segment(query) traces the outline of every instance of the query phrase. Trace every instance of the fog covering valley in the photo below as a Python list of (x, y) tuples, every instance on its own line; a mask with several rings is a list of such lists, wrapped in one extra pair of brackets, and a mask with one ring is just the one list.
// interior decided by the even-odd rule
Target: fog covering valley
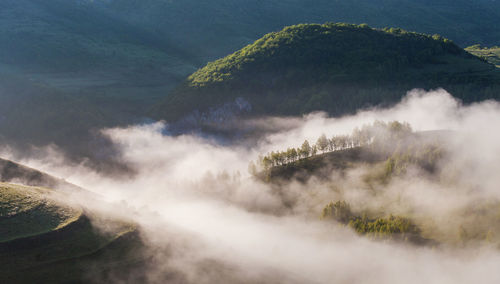
[[(500, 279), (497, 268), (500, 258), (498, 247), (500, 243), (498, 178), (500, 142), (495, 130), (500, 120), (500, 103), (489, 101), (464, 106), (444, 90), (429, 91), (413, 90), (399, 103), (391, 108), (375, 108), (360, 111), (354, 115), (332, 118), (323, 113), (314, 113), (299, 117), (269, 117), (250, 122), (254, 125), (272, 125), (285, 131), (269, 131), (256, 141), (243, 141), (230, 145), (219, 144), (216, 140), (188, 134), (174, 137), (161, 134), (167, 122), (159, 122), (102, 130), (102, 134), (118, 148), (119, 160), (130, 166), (132, 171), (125, 175), (107, 175), (81, 164), (75, 164), (50, 147), (42, 149), (37, 157), (18, 160), (15, 152), (6, 147), (2, 151), (2, 156), (59, 177), (91, 191), (115, 207), (93, 208), (99, 211), (110, 211), (139, 224), (149, 260), (146, 268), (128, 276), (120, 281), (131, 281), (136, 277), (155, 284), (169, 280), (173, 283), (394, 283), (469, 283), (478, 279), (483, 283), (497, 283)], [(371, 169), (368, 163), (359, 163), (343, 171), (332, 169), (327, 179), (310, 178), (307, 182), (292, 181), (272, 185), (253, 176), (247, 170), (249, 162), (257, 160), (260, 154), (294, 145), (299, 146), (306, 139), (313, 141), (323, 133), (330, 135), (348, 134), (356, 127), (376, 121), (407, 121), (415, 132), (450, 130), (440, 146), (448, 152), (445, 162), (439, 165), (439, 176), (427, 173), (417, 166), (383, 184), (368, 189), (362, 180)], [(437, 242), (423, 244), (359, 235), (351, 228), (336, 221), (320, 219), (321, 211), (329, 201), (344, 200), (357, 210), (383, 208), (385, 213), (409, 216), (430, 236), (440, 235)], [(468, 229), (470, 235), (477, 234), (471, 223), (487, 222), (487, 230), (469, 239), (460, 239), (460, 228)], [(90, 208), (103, 203), (87, 201), (78, 196), (77, 201)], [(292, 204), (285, 204), (284, 199), (297, 200)], [(482, 213), (470, 213), (483, 206)], [(92, 279), (93, 272), (90, 268), (87, 276)]]
[(361, 0), (343, 1), (265, 0), (1, 0), (0, 5), (0, 283), (432, 283), (500, 283), (500, 133), (499, 0)]

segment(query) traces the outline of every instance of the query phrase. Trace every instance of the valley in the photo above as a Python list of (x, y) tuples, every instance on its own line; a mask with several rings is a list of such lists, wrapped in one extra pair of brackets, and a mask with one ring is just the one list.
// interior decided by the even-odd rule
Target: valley
[(250, 283), (296, 284), (303, 283), (440, 283), (499, 283), (500, 241), (500, 136), (497, 129), (500, 124), (500, 0), (351, 0), (280, 0), (1, 0), (0, 5), (0, 283), (171, 283), (175, 284)]

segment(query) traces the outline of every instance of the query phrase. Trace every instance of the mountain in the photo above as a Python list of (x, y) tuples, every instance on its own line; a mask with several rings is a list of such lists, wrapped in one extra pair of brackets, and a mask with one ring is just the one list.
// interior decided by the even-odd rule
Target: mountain
[[(187, 0), (93, 0), (2, 0), (0, 4), (0, 107), (0, 139), (3, 143), (46, 145), (51, 143), (59, 145), (67, 152), (88, 155), (95, 146), (89, 146), (95, 139), (89, 131), (112, 125), (123, 125), (147, 121), (150, 109), (187, 76), (205, 64), (241, 48), (268, 33), (292, 24), (331, 21), (339, 22), (366, 23), (379, 28), (391, 26), (432, 34), (439, 33), (463, 46), (479, 43), (488, 46), (500, 44), (498, 22), (500, 11), (500, 1), (480, 0), (472, 1), (370, 0), (338, 1), (316, 0), (312, 2), (303, 0), (265, 1), (259, 0), (219, 0), (209, 1)], [(22, 103), (17, 105), (18, 94), (22, 94)]]
[(96, 138), (89, 133), (94, 129), (142, 121), (147, 109), (201, 63), (191, 61), (197, 57), (187, 53), (167, 38), (141, 26), (136, 26), (123, 19), (115, 17), (100, 9), (99, 2), (69, 1), (6, 0), (0, 2), (0, 82), (0, 141), (12, 145), (41, 145), (54, 144), (61, 146), (66, 152), (78, 155), (88, 155)]
[(500, 73), (493, 65), (466, 52), (452, 42), (437, 35), (432, 36), (396, 29), (374, 29), (364, 25), (338, 24), (328, 23), (323, 25), (315, 24), (304, 24), (287, 27), (281, 31), (270, 33), (235, 53), (208, 64), (191, 75), (159, 105), (155, 109), (157, 117), (171, 121), (187, 116), (195, 117), (202, 121), (230, 103), (240, 106), (240, 113), (254, 115), (294, 115), (319, 110), (326, 111), (333, 115), (339, 115), (369, 106), (391, 103), (397, 101), (409, 90), (415, 88), (445, 88), (466, 102), (496, 97)]
[[(312, 3), (302, 0), (266, 1), (259, 0), (203, 1), (190, 0), (178, 1), (147, 0), (143, 1), (129, 0), (49, 0), (45, 1), (31, 0), (4, 0), (0, 5), (1, 20), (0, 37), (0, 62), (22, 69), (26, 68), (31, 71), (57, 72), (112, 71), (120, 70), (138, 74), (142, 72), (150, 73), (148, 69), (162, 73), (164, 81), (180, 75), (212, 58), (217, 58), (235, 50), (269, 32), (291, 24), (329, 21), (336, 22), (366, 23), (375, 27), (399, 27), (409, 30), (431, 34), (440, 34), (464, 46), (475, 44), (498, 45), (499, 31), (497, 19), (500, 15), (500, 2), (488, 0), (460, 1), (442, 0), (434, 1), (398, 0), (375, 0), (335, 1), (317, 0)], [(105, 80), (114, 80), (113, 76), (105, 76)]]
[(469, 1), (461, 0), (456, 1), (446, 0), (429, 1), (403, 0), (356, 0), (347, 2), (319, 0), (313, 2), (301, 0), (268, 1), (256, 0), (245, 1), (241, 0), (200, 2), (195, 0), (173, 1), (151, 0), (140, 1), (132, 0), (49, 0), (45, 1), (31, 0), (5, 0), (0, 4), (2, 16), (2, 47), (6, 48), (1, 61), (23, 62), (31, 66), (49, 63), (52, 69), (83, 69), (98, 65), (105, 66), (111, 63), (124, 66), (130, 63), (143, 64), (153, 58), (165, 64), (172, 60), (187, 61), (196, 57), (221, 56), (220, 52), (229, 52), (267, 32), (292, 24), (312, 22), (339, 21), (355, 23), (365, 23), (377, 27), (394, 26), (429, 34), (438, 33), (463, 45), (478, 43), (486, 45), (500, 44), (497, 19), (500, 14), (498, 1), (484, 0)]
[(168, 1), (150, 0), (141, 1), (131, 0), (113, 0), (109, 1), (81, 1), (93, 6), (116, 18), (123, 19), (136, 26), (146, 27), (165, 37), (181, 44), (187, 49), (201, 55), (221, 56), (219, 52), (225, 50), (229, 52), (236, 49), (243, 43), (247, 43), (270, 31), (280, 29), (284, 26), (302, 23), (333, 21), (337, 22), (364, 23), (380, 28), (392, 26), (430, 34), (441, 34), (463, 46), (479, 43), (486, 45), (494, 45), (499, 43), (498, 18), (500, 14), (500, 3), (495, 0), (454, 1), (450, 0), (370, 0), (337, 1), (319, 0), (310, 1), (300, 0), (266, 1), (258, 0), (215, 0), (211, 1), (179, 0)]
[(413, 0), (375, 0), (335, 1), (317, 0), (313, 2), (301, 0), (265, 1), (260, 0), (202, 1), (191, 0), (177, 1), (147, 0), (143, 1), (129, 0), (101, 0), (97, 1), (79, 0), (49, 0), (45, 1), (31, 0), (6, 0), (0, 3), (1, 22), (0, 43), (3, 51), (0, 55), (0, 62), (26, 67), (51, 71), (115, 70), (120, 68), (141, 69), (160, 67), (156, 72), (168, 69), (165, 73), (187, 72), (186, 67), (201, 64), (208, 59), (222, 56), (258, 38), (266, 33), (291, 24), (332, 21), (339, 22), (364, 23), (380, 28), (391, 26), (431, 34), (440, 34), (464, 46), (479, 43), (485, 45), (498, 45), (499, 32), (497, 19), (500, 15), (500, 3), (496, 1), (479, 0), (473, 1), (458, 0), (419, 1)]

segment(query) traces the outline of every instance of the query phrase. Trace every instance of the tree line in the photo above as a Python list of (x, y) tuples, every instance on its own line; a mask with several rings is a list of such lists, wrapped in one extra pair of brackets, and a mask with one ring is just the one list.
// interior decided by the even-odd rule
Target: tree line
[[(364, 124), (361, 128), (356, 127), (350, 135), (335, 135), (330, 138), (323, 134), (317, 139), (315, 143), (311, 143), (306, 139), (299, 148), (290, 147), (282, 151), (273, 151), (263, 156), (259, 156), (258, 164), (262, 169), (267, 170), (273, 167), (286, 165), (304, 159), (315, 156), (320, 152), (323, 154), (325, 153), (337, 151), (374, 144), (384, 143), (404, 138), (408, 133), (412, 133), (412, 128), (408, 123), (395, 121), (390, 122), (376, 121), (373, 124)], [(253, 161), (250, 165), (250, 172), (256, 171)]]

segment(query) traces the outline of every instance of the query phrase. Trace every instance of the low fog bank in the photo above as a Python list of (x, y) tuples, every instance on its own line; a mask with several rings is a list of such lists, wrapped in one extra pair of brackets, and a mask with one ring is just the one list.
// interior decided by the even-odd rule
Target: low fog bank
[[(500, 283), (500, 252), (496, 244), (475, 244), (460, 246), (419, 246), (398, 242), (373, 240), (359, 235), (350, 229), (335, 222), (320, 220), (321, 209), (329, 202), (341, 199), (349, 201), (354, 208), (371, 209), (384, 208), (395, 214), (412, 214), (418, 220), (433, 220), (433, 225), (445, 234), (467, 218), (455, 213), (463, 208), (472, 207), (480, 200), (500, 201), (500, 134), (497, 130), (500, 123), (500, 103), (490, 101), (464, 106), (444, 90), (426, 92), (414, 89), (398, 104), (391, 108), (365, 110), (351, 116), (332, 118), (321, 112), (293, 118), (260, 118), (246, 123), (271, 129), (285, 129), (268, 133), (251, 146), (244, 141), (230, 145), (221, 145), (216, 140), (190, 135), (164, 136), (165, 122), (158, 122), (153, 124), (101, 130), (102, 134), (109, 139), (118, 150), (117, 159), (133, 169), (128, 176), (115, 176), (97, 171), (82, 164), (74, 164), (53, 148), (47, 147), (35, 158), (17, 160), (99, 194), (105, 201), (124, 205), (123, 214), (139, 223), (143, 230), (143, 237), (153, 252), (153, 261), (146, 273), (148, 281), (161, 283), (172, 270), (182, 276), (172, 282), (189, 283), (407, 283)], [(453, 130), (446, 142), (449, 161), (441, 166), (446, 176), (437, 181), (416, 169), (399, 178), (391, 180), (382, 193), (376, 195), (362, 187), (363, 175), (369, 170), (366, 165), (359, 165), (342, 174), (332, 170), (329, 181), (312, 178), (306, 183), (291, 181), (278, 189), (248, 174), (248, 163), (271, 151), (300, 146), (305, 138), (314, 143), (323, 132), (329, 136), (350, 133), (356, 127), (376, 121), (407, 121), (415, 131)], [(0, 156), (16, 160), (16, 154), (5, 147)], [(291, 205), (284, 201), (284, 197), (298, 201)], [(342, 194), (332, 189), (332, 184), (342, 188)]]

